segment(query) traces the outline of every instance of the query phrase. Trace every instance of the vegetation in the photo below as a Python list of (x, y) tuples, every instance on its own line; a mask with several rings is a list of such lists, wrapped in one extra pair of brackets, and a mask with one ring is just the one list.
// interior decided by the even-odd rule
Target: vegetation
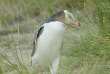
[(0, 0), (0, 74), (33, 74), (37, 73), (31, 68), (30, 60), (30, 56), (32, 48), (32, 42), (34, 38), (34, 34), (36, 30), (44, 20), (50, 16), (58, 11), (65, 9), (71, 11), (76, 19), (81, 22), (82, 26), (81, 27), (73, 26), (73, 24), (67, 27), (67, 29), (66, 33), (64, 37), (64, 47), (61, 53), (60, 64), (58, 72), (60, 74), (109, 74), (110, 72), (110, 0), (55, 0), (57, 1), (51, 0)]

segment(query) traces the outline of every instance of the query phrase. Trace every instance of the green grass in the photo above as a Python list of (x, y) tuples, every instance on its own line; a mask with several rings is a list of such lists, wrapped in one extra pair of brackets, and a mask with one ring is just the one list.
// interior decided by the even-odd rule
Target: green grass
[(102, 0), (104, 1), (98, 0), (58, 0), (54, 1), (50, 0), (45, 1), (43, 0), (0, 0), (0, 74), (13, 74), (11, 73), (18, 74), (35, 74), (36, 72), (31, 67), (30, 60), (30, 56), (32, 48), (32, 42), (34, 38), (34, 34), (36, 30), (40, 25), (38, 25), (48, 17), (60, 10), (65, 9), (67, 9), (72, 12), (76, 19), (81, 22), (82, 26), (80, 27), (73, 26), (71, 23), (71, 25), (67, 27), (67, 30), (64, 36), (64, 47), (62, 51), (61, 52), (60, 63), (58, 73), (61, 74), (109, 74), (110, 72), (110, 20), (110, 1), (108, 0)]

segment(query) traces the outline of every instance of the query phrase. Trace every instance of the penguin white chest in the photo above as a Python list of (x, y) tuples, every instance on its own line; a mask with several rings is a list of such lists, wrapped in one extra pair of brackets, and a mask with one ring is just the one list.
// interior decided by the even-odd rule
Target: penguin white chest
[(38, 67), (43, 69), (44, 71), (48, 66), (48, 68), (52, 66), (52, 63), (53, 65), (55, 61), (59, 59), (61, 45), (62, 45), (63, 36), (66, 28), (65, 26), (66, 25), (61, 22), (57, 21), (53, 22), (47, 23), (43, 25), (44, 27), (44, 29), (42, 33), (38, 39), (37, 42), (37, 46), (35, 54), (32, 58), (32, 61), (33, 63), (38, 65)]

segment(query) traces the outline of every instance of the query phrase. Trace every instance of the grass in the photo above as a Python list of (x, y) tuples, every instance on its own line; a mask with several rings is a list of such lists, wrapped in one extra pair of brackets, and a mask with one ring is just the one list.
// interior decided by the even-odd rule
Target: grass
[(82, 26), (80, 27), (73, 26), (71, 23), (71, 25), (67, 27), (67, 30), (64, 36), (64, 47), (61, 53), (60, 63), (58, 73), (61, 74), (109, 74), (110, 72), (110, 28), (110, 20), (110, 1), (108, 0), (102, 0), (104, 1), (96, 0), (59, 0), (54, 1), (50, 0), (45, 1), (41, 0), (1, 0), (0, 5), (0, 74), (13, 74), (11, 73), (18, 74), (35, 74), (36, 72), (31, 68), (30, 61), (30, 56), (32, 48), (32, 43), (35, 31), (41, 25), (38, 25), (49, 16), (51, 16), (51, 14), (55, 13), (60, 10), (65, 9), (67, 9), (71, 11), (74, 15), (77, 20), (81, 22)]

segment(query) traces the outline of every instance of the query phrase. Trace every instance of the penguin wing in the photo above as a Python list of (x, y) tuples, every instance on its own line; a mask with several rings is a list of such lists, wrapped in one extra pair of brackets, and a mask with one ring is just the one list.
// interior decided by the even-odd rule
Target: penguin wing
[(36, 51), (37, 41), (40, 36), (42, 33), (44, 29), (44, 26), (40, 26), (42, 27), (38, 28), (35, 34), (35, 37), (33, 43), (33, 49), (31, 55), (31, 57), (34, 56), (34, 55)]

